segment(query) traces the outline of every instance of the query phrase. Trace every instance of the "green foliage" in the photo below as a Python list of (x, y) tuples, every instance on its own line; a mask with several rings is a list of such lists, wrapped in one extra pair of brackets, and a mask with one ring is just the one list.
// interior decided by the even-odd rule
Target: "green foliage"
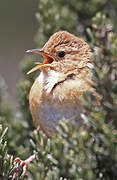
[(7, 90), (5, 82), (1, 76), (0, 77), (0, 124), (2, 121), (6, 121), (4, 122), (7, 123), (9, 118), (10, 120), (12, 118), (12, 114), (11, 110), (10, 105), (8, 105), (7, 99), (7, 95), (6, 88)]
[[(39, 162), (35, 164), (36, 168), (37, 166), (39, 167), (32, 172), (35, 173), (34, 179), (65, 179), (63, 178), (70, 179), (88, 179), (92, 180), (101, 179), (116, 179), (117, 177), (116, 170), (117, 166), (116, 162), (117, 158), (117, 151), (116, 142), (117, 134), (116, 132), (112, 134), (112, 127), (107, 125), (100, 117), (99, 121), (93, 118), (93, 125), (92, 123), (85, 129), (78, 130), (75, 123), (69, 124), (66, 120), (62, 120), (58, 129), (58, 133), (52, 140), (48, 140), (41, 132), (35, 130), (34, 135), (35, 143), (33, 142), (34, 149), (37, 149), (38, 154), (37, 158)], [(37, 174), (36, 172), (37, 169)]]
[[(103, 175), (101, 179), (116, 179), (117, 177), (116, 169), (117, 167), (117, 131), (116, 127), (117, 123), (117, 111), (116, 113), (117, 105), (117, 70), (116, 72), (117, 66), (117, 52), (116, 48), (117, 44), (117, 40), (116, 36), (112, 31), (112, 24), (109, 24), (110, 20), (100, 13), (98, 13), (93, 19), (93, 25), (92, 23), (93, 32), (89, 31), (89, 34), (91, 34), (91, 39), (93, 43), (94, 49), (93, 47), (94, 52), (93, 53), (94, 65), (93, 76), (94, 80), (96, 83), (95, 87), (96, 91), (100, 96), (101, 97), (99, 107), (98, 105), (96, 109), (94, 109), (94, 101), (91, 94), (86, 99), (86, 105), (85, 107), (87, 110), (89, 121), (92, 125), (93, 133), (97, 143), (96, 146), (96, 154), (99, 172)], [(87, 103), (87, 99), (89, 103), (88, 105)]]
[(5, 141), (5, 138), (8, 128), (6, 127), (3, 132), (2, 125), (0, 125), (0, 179), (10, 179), (12, 177), (14, 168), (13, 161), (13, 156), (10, 156), (7, 152), (7, 141)]
[(91, 26), (92, 22), (92, 18), (96, 13), (100, 11), (106, 14), (112, 18), (111, 20), (115, 25), (116, 29), (117, 28), (116, 19), (117, 5), (117, 1), (115, 0), (107, 1), (109, 0), (102, 0), (104, 1), (98, 0), (89, 0), (85, 1), (81, 0), (75, 0), (71, 1), (67, 0), (50, 0), (52, 1), (46, 0), (40, 0), (38, 8), (39, 8), (39, 12), (35, 15), (38, 21), (40, 26), (39, 27), (37, 35), (35, 39), (36, 42), (39, 47), (43, 47), (42, 46), (54, 32), (61, 30), (65, 30), (70, 31), (70, 32), (79, 36), (80, 35), (84, 36), (84, 33), (87, 27)]

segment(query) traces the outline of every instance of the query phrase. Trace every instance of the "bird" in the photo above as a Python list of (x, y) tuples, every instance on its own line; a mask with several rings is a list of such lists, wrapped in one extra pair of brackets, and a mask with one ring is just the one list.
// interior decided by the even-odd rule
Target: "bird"
[(42, 49), (32, 49), (27, 51), (27, 53), (32, 53), (41, 54), (44, 58), (43, 64), (39, 64), (27, 73), (29, 74), (37, 70), (41, 70), (40, 74), (36, 79), (30, 91), (29, 98), (30, 109), (35, 127), (39, 127), (45, 133), (48, 138), (51, 138), (56, 132), (56, 128), (58, 125), (60, 120), (64, 118), (69, 120), (69, 122), (76, 121), (79, 128), (83, 125), (83, 121), (81, 117), (81, 113), (83, 113), (83, 109), (82, 105), (80, 101), (85, 91), (92, 91), (92, 87), (89, 84), (89, 80), (91, 83), (91, 71), (93, 64), (91, 58), (92, 53), (90, 48), (87, 42), (80, 38), (66, 31), (60, 31), (53, 34), (47, 42)]
[[(56, 128), (59, 124), (60, 120), (64, 118), (70, 122), (75, 121), (78, 127), (78, 128), (82, 127), (84, 123), (82, 118), (82, 114), (84, 110), (81, 100), (83, 96), (84, 92), (89, 91), (93, 93), (96, 91), (91, 87), (92, 79), (92, 71), (93, 65), (92, 58), (92, 53), (90, 48), (87, 42), (81, 38), (78, 37), (66, 31), (60, 31), (53, 34), (45, 44), (42, 49), (31, 49), (26, 51), (27, 53), (38, 54), (43, 55), (44, 59), (43, 63), (40, 63), (30, 70), (27, 74), (33, 73), (34, 71), (41, 70), (39, 74), (31, 88), (29, 95), (29, 103), (30, 109), (35, 127), (41, 129), (45, 134), (48, 138), (52, 138), (57, 132)], [(15, 162), (19, 164), (19, 166), (16, 171), (14, 175), (14, 180), (20, 168), (23, 166), (23, 175), (27, 174), (26, 173), (27, 165), (35, 159), (35, 155), (33, 155), (23, 162), (20, 158), (15, 158)]]

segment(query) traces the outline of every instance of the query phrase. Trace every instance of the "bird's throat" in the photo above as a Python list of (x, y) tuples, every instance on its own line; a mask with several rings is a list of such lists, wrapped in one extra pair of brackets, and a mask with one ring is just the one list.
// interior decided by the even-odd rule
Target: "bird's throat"
[(57, 72), (58, 71), (50, 70), (49, 72), (45, 71), (42, 71), (39, 76), (38, 79), (37, 78), (39, 84), (41, 85), (43, 90), (44, 90), (44, 94), (45, 93), (48, 95), (53, 89), (57, 84), (65, 80), (65, 74)]

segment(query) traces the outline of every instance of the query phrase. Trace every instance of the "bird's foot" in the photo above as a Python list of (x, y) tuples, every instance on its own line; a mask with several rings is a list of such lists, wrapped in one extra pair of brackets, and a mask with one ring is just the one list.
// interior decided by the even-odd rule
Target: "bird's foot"
[(27, 172), (28, 165), (36, 158), (35, 154), (31, 156), (27, 159), (25, 160), (24, 161), (19, 158), (19, 157), (14, 160), (14, 162), (17, 166), (12, 178), (12, 180), (17, 180), (18, 174), (21, 169), (22, 169), (23, 173), (22, 171), (22, 176), (25, 176)]

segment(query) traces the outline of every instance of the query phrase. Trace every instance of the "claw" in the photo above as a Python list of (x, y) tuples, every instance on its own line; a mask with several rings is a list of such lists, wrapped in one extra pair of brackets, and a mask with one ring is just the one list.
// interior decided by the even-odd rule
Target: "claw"
[(24, 161), (19, 158), (19, 157), (14, 160), (14, 162), (17, 166), (17, 167), (13, 175), (12, 180), (17, 180), (18, 175), (20, 170), (22, 169), (23, 171), (21, 176), (25, 177), (23, 176), (25, 176), (27, 172), (28, 166), (36, 157), (35, 154), (31, 156), (27, 159), (25, 160)]

